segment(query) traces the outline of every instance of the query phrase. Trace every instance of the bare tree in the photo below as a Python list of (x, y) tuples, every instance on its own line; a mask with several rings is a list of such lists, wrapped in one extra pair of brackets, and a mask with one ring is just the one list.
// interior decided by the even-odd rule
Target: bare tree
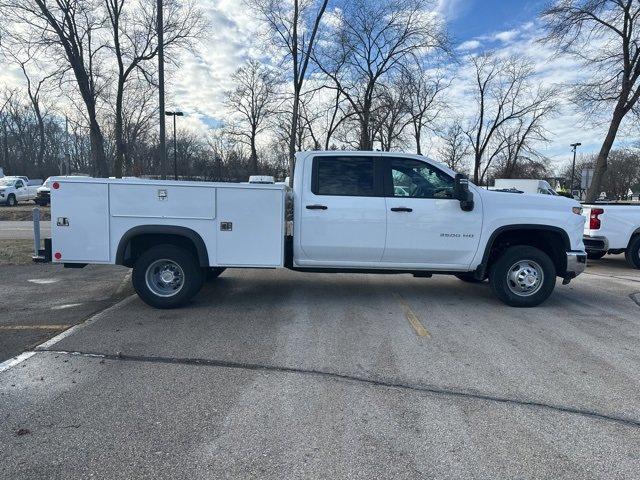
[(441, 146), (437, 149), (438, 159), (451, 169), (457, 172), (461, 172), (465, 170), (464, 163), (470, 152), (470, 146), (464, 130), (459, 120), (455, 120), (441, 136)]
[(381, 151), (390, 151), (404, 143), (403, 138), (403, 133), (411, 121), (407, 104), (408, 90), (407, 85), (401, 78), (396, 78), (388, 85), (380, 85), (382, 92), (378, 97), (378, 104), (374, 109), (372, 127), (374, 131), (373, 136), (374, 141), (377, 138), (380, 142)]
[(145, 164), (157, 158), (157, 156), (150, 155), (149, 146), (154, 144), (155, 140), (153, 137), (158, 110), (156, 87), (148, 82), (136, 82), (127, 88), (127, 92), (122, 109), (124, 142), (126, 146), (123, 169), (128, 171), (137, 176), (147, 173), (151, 173), (160, 169), (160, 165), (156, 165), (151, 168), (145, 168)]
[(634, 187), (640, 184), (640, 151), (631, 149), (626, 149), (622, 150), (611, 150), (609, 158), (609, 164), (604, 183), (608, 199), (625, 200), (629, 198), (629, 190)]
[(432, 0), (349, 0), (337, 16), (337, 26), (327, 31), (324, 46), (315, 56), (315, 61), (323, 72), (330, 77), (335, 86), (348, 101), (359, 120), (359, 149), (372, 150), (373, 138), (372, 118), (376, 95), (380, 92), (379, 86), (386, 76), (400, 70), (403, 64), (415, 61), (426, 53), (445, 49), (446, 37), (437, 17), (429, 14), (434, 5)]
[[(557, 109), (557, 104), (552, 100), (541, 104), (527, 116), (515, 119), (511, 125), (506, 125), (498, 131), (497, 136), (505, 147), (502, 151), (500, 160), (501, 166), (501, 178), (516, 178), (523, 171), (522, 163), (534, 164), (545, 162), (534, 146), (548, 142), (548, 133), (544, 127), (543, 122)], [(550, 96), (555, 95), (550, 92)]]
[(240, 125), (236, 128), (232, 128), (231, 133), (250, 147), (249, 167), (252, 172), (257, 172), (258, 164), (256, 141), (259, 134), (264, 131), (267, 125), (266, 121), (273, 116), (278, 102), (276, 96), (277, 92), (278, 80), (269, 68), (252, 59), (248, 61), (246, 65), (240, 67), (231, 77), (236, 85), (235, 89), (228, 93), (226, 104), (232, 114), (237, 114), (240, 118)]
[(559, 53), (569, 53), (583, 60), (588, 70), (588, 80), (577, 85), (575, 91), (578, 101), (592, 109), (611, 108), (609, 127), (597, 158), (592, 185), (587, 194), (586, 201), (593, 202), (598, 198), (607, 168), (607, 159), (623, 120), (627, 114), (637, 107), (640, 96), (640, 3), (636, 0), (562, 0), (542, 11), (541, 17), (546, 24), (547, 32), (546, 40), (558, 46)]
[(285, 59), (290, 62), (292, 89), (292, 99), (291, 118), (289, 132), (289, 176), (292, 180), (298, 134), (299, 110), (300, 99), (306, 78), (310, 60), (315, 44), (321, 21), (328, 4), (328, 0), (246, 0), (249, 6), (258, 11), (268, 27), (271, 39), (285, 54)]
[(442, 98), (442, 93), (451, 85), (451, 77), (447, 81), (443, 72), (428, 72), (419, 64), (407, 69), (404, 75), (407, 86), (407, 94), (406, 101), (408, 113), (410, 117), (416, 149), (418, 155), (422, 155), (422, 139), (423, 131), (427, 128), (433, 128), (435, 121), (446, 105)]
[(100, 79), (100, 54), (105, 45), (99, 33), (104, 24), (104, 19), (101, 15), (101, 5), (98, 0), (0, 0), (0, 15), (4, 16), (13, 32), (20, 31), (25, 42), (39, 45), (47, 49), (48, 53), (58, 60), (73, 73), (79, 92), (85, 107), (91, 143), (91, 154), (99, 176), (108, 176), (109, 169), (104, 147), (104, 139), (98, 118), (97, 101), (105, 85)]
[[(640, 150), (630, 148), (628, 149), (612, 149), (609, 156), (608, 161), (609, 165), (602, 184), (600, 192), (605, 191), (608, 199), (623, 200), (628, 199), (628, 193), (630, 189), (640, 186)], [(578, 157), (576, 164), (576, 170), (578, 178), (583, 169), (594, 169), (599, 154), (585, 154)], [(569, 162), (561, 172), (561, 176), (566, 179), (566, 184), (569, 185), (571, 177), (572, 167)]]
[[(125, 140), (123, 111), (125, 99), (125, 88), (135, 72), (145, 80), (153, 83), (153, 59), (157, 57), (158, 49), (156, 3), (138, 0), (104, 0), (110, 28), (111, 42), (117, 65), (117, 73), (115, 103), (115, 122), (114, 126), (115, 146), (114, 176), (122, 177), (127, 147)], [(181, 48), (191, 45), (192, 40), (201, 34), (205, 26), (201, 11), (194, 6), (193, 2), (180, 3), (174, 0), (165, 1), (163, 21), (163, 44), (167, 58), (173, 58), (169, 54), (172, 49)]]
[(473, 69), (475, 85), (476, 108), (472, 122), (466, 130), (474, 156), (473, 177), (475, 183), (480, 183), (494, 160), (509, 146), (509, 137), (498, 133), (508, 128), (515, 122), (540, 112), (552, 111), (545, 106), (554, 101), (552, 89), (532, 85), (533, 69), (530, 63), (521, 57), (501, 58), (490, 52), (470, 58)]
[[(45, 113), (42, 106), (41, 95), (44, 87), (49, 80), (56, 76), (59, 72), (55, 71), (42, 74), (43, 69), (35, 57), (37, 52), (28, 44), (22, 45), (17, 42), (9, 42), (9, 48), (4, 48), (4, 54), (11, 59), (18, 65), (22, 72), (26, 82), (26, 90), (37, 122), (38, 134), (38, 149), (35, 157), (36, 165), (36, 170), (41, 177), (44, 175), (43, 170), (46, 144), (45, 121)], [(33, 72), (34, 69), (42, 73), (38, 79)]]

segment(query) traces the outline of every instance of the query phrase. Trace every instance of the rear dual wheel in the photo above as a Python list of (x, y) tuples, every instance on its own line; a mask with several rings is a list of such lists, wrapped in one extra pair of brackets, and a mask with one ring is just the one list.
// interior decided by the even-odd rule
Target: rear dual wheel
[(205, 272), (200, 266), (196, 257), (188, 250), (172, 245), (158, 245), (144, 252), (136, 261), (133, 268), (132, 283), (138, 295), (145, 303), (156, 308), (166, 309), (178, 307), (184, 304), (194, 296), (202, 287), (205, 277)]

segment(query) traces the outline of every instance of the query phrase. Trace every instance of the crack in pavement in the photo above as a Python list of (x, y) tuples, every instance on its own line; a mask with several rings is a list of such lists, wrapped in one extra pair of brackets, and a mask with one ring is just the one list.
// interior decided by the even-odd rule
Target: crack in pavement
[(329, 378), (335, 380), (340, 380), (430, 394), (499, 403), (508, 405), (530, 407), (589, 417), (634, 427), (640, 427), (640, 420), (603, 413), (597, 411), (536, 401), (497, 396), (468, 390), (446, 388), (428, 384), (416, 384), (404, 383), (382, 378), (371, 378), (322, 370), (258, 364), (209, 359), (128, 355), (120, 353), (116, 354), (109, 354), (97, 352), (86, 352), (66, 350), (42, 349), (37, 352), (45, 352), (132, 362), (217, 367), (257, 371), (288, 373)]
[(636, 292), (629, 295), (629, 298), (633, 301), (639, 306), (640, 306), (640, 292)]
[(613, 278), (618, 280), (636, 282), (636, 283), (640, 282), (640, 278), (631, 278), (628, 276), (624, 277), (616, 275), (612, 275), (596, 273), (588, 272), (584, 272), (585, 275), (590, 275), (602, 277), (607, 278)]

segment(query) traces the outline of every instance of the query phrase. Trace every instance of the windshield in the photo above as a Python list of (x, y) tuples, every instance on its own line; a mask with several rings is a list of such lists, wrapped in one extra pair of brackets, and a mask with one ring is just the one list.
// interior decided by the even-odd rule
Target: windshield
[(6, 179), (0, 179), (0, 186), (11, 186), (14, 184), (15, 180), (14, 179), (10, 179), (4, 178)]

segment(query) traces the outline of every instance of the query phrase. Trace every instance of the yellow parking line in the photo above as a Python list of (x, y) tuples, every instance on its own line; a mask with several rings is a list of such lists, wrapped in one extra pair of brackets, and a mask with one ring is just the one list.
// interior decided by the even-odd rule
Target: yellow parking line
[(62, 330), (66, 329), (70, 327), (70, 325), (10, 325), (8, 326), (0, 326), (0, 330)]
[(405, 316), (407, 320), (411, 325), (415, 331), (418, 336), (423, 337), (430, 338), (430, 334), (429, 332), (420, 321), (407, 302), (403, 299), (401, 295), (397, 293), (393, 293), (394, 297), (402, 307)]

